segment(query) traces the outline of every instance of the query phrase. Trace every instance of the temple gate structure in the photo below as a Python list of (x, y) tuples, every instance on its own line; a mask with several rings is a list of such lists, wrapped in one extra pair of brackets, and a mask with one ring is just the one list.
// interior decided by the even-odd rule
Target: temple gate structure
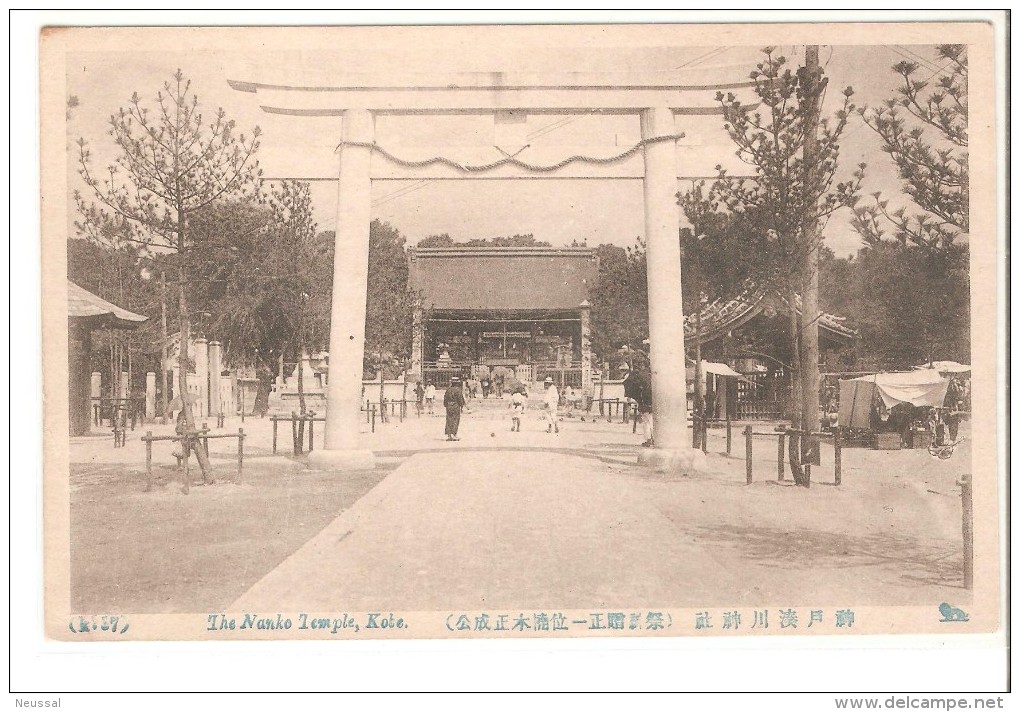
[(418, 299), (413, 318), (411, 372), (442, 389), (453, 375), (471, 379), (505, 371), (521, 382), (541, 381), (549, 375), (561, 386), (591, 388), (590, 304), (588, 291), (599, 273), (596, 252), (588, 247), (556, 248), (552, 247), (472, 248), (411, 248), (409, 258), (409, 288)]
[[(228, 81), (234, 90), (251, 94), (265, 112), (295, 117), (342, 116), (342, 129), (337, 148), (339, 163), (330, 177), (338, 183), (338, 207), (331, 318), (325, 447), (313, 452), (320, 466), (338, 469), (359, 469), (375, 466), (372, 452), (359, 449), (359, 411), (364, 343), (372, 182), (381, 180), (578, 179), (642, 180), (647, 263), (650, 346), (656, 446), (641, 454), (645, 463), (669, 467), (680, 451), (688, 449), (683, 312), (681, 301), (680, 209), (677, 202), (678, 179), (696, 177), (683, 170), (676, 146), (685, 116), (721, 113), (715, 93), (750, 88), (746, 79), (697, 85), (679, 83), (674, 73), (548, 74), (480, 72), (431, 76), (423, 74), (374, 76), (339, 74), (329, 76), (329, 84), (296, 84), (286, 76)], [(406, 160), (376, 143), (376, 122), (379, 117), (449, 115), (493, 116), (494, 146), (503, 157), (476, 165), (461, 164), (443, 155), (442, 149), (422, 160)], [(528, 115), (628, 115), (640, 121), (640, 141), (631, 147), (538, 147), (501, 145), (498, 134), (508, 127), (520, 126)], [(279, 177), (306, 179), (315, 176), (292, 175)]]

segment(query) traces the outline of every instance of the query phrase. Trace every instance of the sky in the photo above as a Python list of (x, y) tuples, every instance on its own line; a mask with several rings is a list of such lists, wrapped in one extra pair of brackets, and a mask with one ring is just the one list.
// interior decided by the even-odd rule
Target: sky
[[(107, 119), (136, 92), (154, 107), (156, 92), (178, 67), (185, 73), (207, 114), (222, 106), (245, 133), (258, 124), (263, 132), (260, 160), (266, 176), (299, 177), (327, 174), (340, 136), (340, 119), (270, 115), (258, 109), (258, 95), (231, 90), (226, 80), (277, 80), (297, 84), (326, 83), (339, 72), (377, 73), (496, 71), (670, 72), (679, 81), (704, 85), (720, 79), (743, 79), (760, 58), (760, 46), (646, 46), (579, 39), (575, 47), (521, 42), (487, 49), (467, 42), (463, 32), (445, 36), (438, 29), (433, 43), (380, 43), (369, 33), (346, 36), (353, 41), (324, 50), (268, 50), (256, 53), (224, 49), (182, 52), (163, 46), (158, 51), (110, 49), (68, 54), (66, 91), (80, 100), (68, 123), (68, 144), (84, 136), (95, 155), (97, 167), (109, 162), (113, 154), (107, 131)], [(512, 181), (374, 181), (372, 216), (395, 226), (412, 244), (431, 234), (447, 233), (456, 239), (527, 233), (558, 246), (576, 241), (630, 245), (644, 232), (641, 180)], [(894, 94), (898, 77), (890, 67), (905, 58), (920, 63), (923, 77), (945, 71), (931, 46), (822, 46), (819, 55), (829, 81), (825, 111), (834, 112), (844, 86), (854, 87), (856, 104), (876, 105)], [(501, 157), (492, 147), (492, 120), (486, 116), (381, 117), (377, 123), (376, 142), (400, 156), (415, 158), (438, 155), (469, 162)], [(615, 155), (639, 140), (637, 117), (530, 115), (523, 130), (531, 146), (584, 146), (593, 155)], [(684, 173), (695, 176), (713, 175), (716, 162), (750, 173), (736, 162), (720, 116), (679, 116), (676, 129), (687, 134), (679, 143)], [(841, 141), (841, 174), (845, 179), (860, 161), (869, 164), (862, 201), (879, 189), (896, 204), (901, 191), (890, 159), (881, 150), (875, 133), (855, 116)], [(849, 225), (849, 211), (842, 211), (826, 225), (826, 243), (839, 255), (852, 254), (862, 243)], [(338, 192), (333, 180), (312, 183), (315, 216), (321, 230), (333, 228)], [(79, 186), (74, 151), (69, 151), (68, 167), (71, 190)], [(792, 62), (803, 62), (803, 46), (778, 47)], [(678, 190), (691, 185), (680, 180)]]

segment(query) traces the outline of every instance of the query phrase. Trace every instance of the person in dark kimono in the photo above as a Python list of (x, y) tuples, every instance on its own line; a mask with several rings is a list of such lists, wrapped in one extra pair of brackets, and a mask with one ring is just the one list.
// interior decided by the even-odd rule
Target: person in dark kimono
[(420, 380), (415, 383), (414, 392), (416, 400), (416, 411), (418, 416), (422, 415), (425, 396), (425, 390)]
[(460, 439), (457, 436), (462, 411), (465, 407), (466, 403), (460, 379), (456, 377), (451, 379), (451, 384), (446, 390), (444, 397), (444, 406), (446, 410), (446, 423), (445, 432), (448, 441), (455, 441)]

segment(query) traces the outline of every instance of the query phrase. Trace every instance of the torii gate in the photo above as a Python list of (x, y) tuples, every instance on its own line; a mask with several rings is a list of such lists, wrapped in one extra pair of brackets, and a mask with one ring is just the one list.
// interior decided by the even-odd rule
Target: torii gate
[[(439, 77), (419, 75), (376, 77), (341, 74), (328, 86), (298, 86), (229, 80), (232, 89), (255, 94), (264, 112), (296, 116), (342, 116), (342, 140), (339, 146), (338, 208), (331, 317), (325, 446), (310, 455), (319, 465), (333, 469), (362, 469), (374, 467), (374, 453), (358, 448), (367, 291), (372, 180), (450, 179), (622, 178), (643, 180), (655, 448), (641, 452), (641, 462), (665, 469), (687, 460), (678, 453), (691, 448), (687, 437), (686, 370), (681, 293), (681, 265), (679, 223), (676, 115), (720, 114), (715, 92), (750, 87), (748, 80), (708, 85), (684, 85), (661, 73), (553, 76), (498, 72), (446, 75)], [(598, 115), (639, 115), (641, 143), (632, 150), (601, 163), (583, 158), (567, 162), (570, 153), (552, 156), (540, 176), (520, 161), (508, 159), (484, 170), (461, 167), (451, 161), (402, 162), (375, 144), (375, 118), (379, 115), (493, 115), (494, 121), (531, 114)], [(532, 148), (526, 164), (539, 164)]]

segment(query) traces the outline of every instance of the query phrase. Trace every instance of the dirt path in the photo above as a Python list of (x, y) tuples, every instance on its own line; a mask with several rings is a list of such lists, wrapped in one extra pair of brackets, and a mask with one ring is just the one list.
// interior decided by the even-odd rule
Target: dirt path
[(764, 482), (747, 487), (727, 473), (667, 481), (642, 469), (559, 453), (513, 451), (416, 454), (390, 477), (239, 598), (230, 609), (363, 610), (383, 606), (399, 610), (475, 609), (509, 607), (707, 606), (772, 602), (880, 604), (939, 602), (950, 592), (958, 598), (959, 541), (953, 537), (955, 499), (920, 493), (916, 487), (817, 488), (807, 490)]

